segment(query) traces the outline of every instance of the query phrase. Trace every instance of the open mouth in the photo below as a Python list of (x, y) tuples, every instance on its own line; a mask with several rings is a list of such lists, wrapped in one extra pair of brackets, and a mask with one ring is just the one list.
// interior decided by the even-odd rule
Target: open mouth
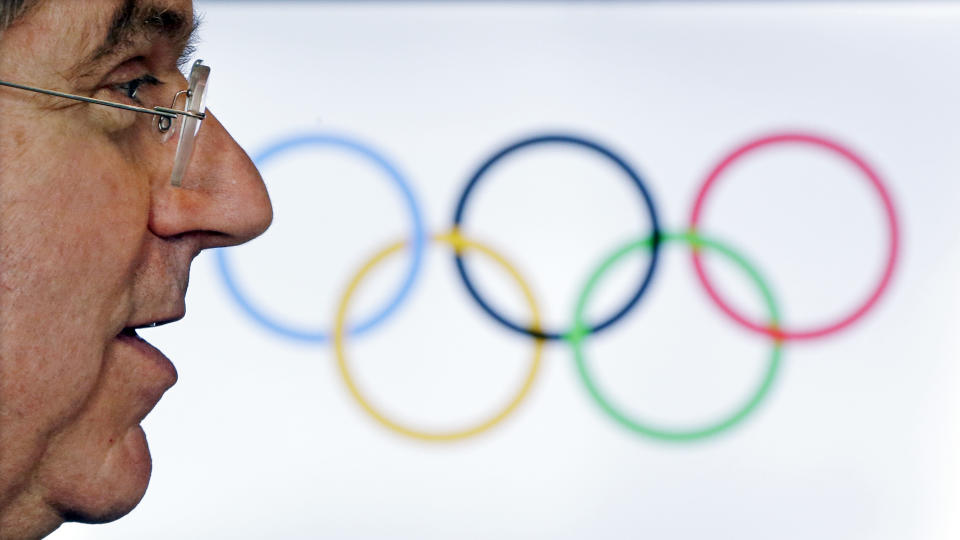
[(143, 342), (143, 339), (137, 334), (137, 330), (144, 328), (153, 328), (165, 325), (179, 320), (181, 317), (178, 316), (173, 318), (148, 322), (146, 323), (125, 327), (118, 335), (118, 337), (122, 337), (135, 338)]
[(151, 352), (156, 351), (155, 347), (138, 334), (138, 330), (142, 328), (150, 328), (159, 325), (152, 322), (152, 324), (133, 327), (126, 327), (117, 335), (116, 339), (135, 345), (139, 350), (148, 350)]
[(119, 336), (134, 338), (142, 340), (142, 339), (137, 333), (137, 328), (128, 327), (123, 329), (120, 333)]

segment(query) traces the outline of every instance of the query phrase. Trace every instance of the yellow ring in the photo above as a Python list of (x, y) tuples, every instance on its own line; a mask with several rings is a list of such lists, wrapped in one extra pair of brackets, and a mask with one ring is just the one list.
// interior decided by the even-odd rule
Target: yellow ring
[[(382, 425), (399, 434), (421, 440), (435, 442), (453, 441), (474, 436), (496, 425), (512, 413), (527, 396), (540, 367), (544, 340), (536, 338), (533, 358), (528, 374), (519, 391), (507, 405), (490, 418), (466, 429), (444, 432), (433, 432), (411, 428), (391, 419), (371, 405), (361, 393), (350, 373), (346, 358), (344, 342), (346, 314), (348, 305), (359, 284), (370, 271), (380, 263), (403, 248), (406, 243), (401, 241), (391, 245), (379, 252), (363, 265), (347, 287), (340, 301), (336, 316), (333, 338), (339, 371), (349, 391), (363, 409)], [(532, 328), (538, 331), (540, 327), (540, 316), (531, 290), (512, 264), (488, 247), (477, 242), (466, 239), (456, 229), (450, 233), (433, 236), (433, 241), (449, 244), (456, 250), (472, 249), (483, 253), (491, 258), (507, 271), (519, 285), (530, 307), (532, 315)]]

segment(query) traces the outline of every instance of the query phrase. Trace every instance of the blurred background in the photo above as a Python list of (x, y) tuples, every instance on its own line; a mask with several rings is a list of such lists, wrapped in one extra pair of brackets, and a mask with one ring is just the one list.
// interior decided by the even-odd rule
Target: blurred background
[[(960, 537), (960, 332), (960, 104), (960, 5), (946, 2), (302, 2), (197, 1), (204, 20), (197, 56), (213, 67), (208, 104), (260, 167), (274, 202), (276, 222), (263, 237), (246, 246), (200, 256), (194, 266), (185, 322), (143, 333), (176, 363), (181, 379), (144, 423), (154, 458), (153, 480), (143, 501), (130, 515), (110, 525), (65, 525), (51, 538), (338, 538), (954, 539)], [(855, 323), (813, 339), (774, 340), (733, 320), (705, 293), (683, 239), (662, 243), (646, 293), (626, 316), (581, 343), (582, 374), (570, 343), (537, 340), (504, 326), (483, 310), (463, 285), (449, 244), (414, 239), (451, 231), (460, 195), (485, 162), (520, 141), (553, 136), (506, 153), (481, 174), (466, 202), (460, 232), (508, 260), (532, 291), (545, 330), (567, 332), (590, 274), (616, 249), (651, 234), (651, 205), (665, 234), (686, 232), (701, 185), (718, 164), (751, 141), (780, 136), (729, 163), (704, 199), (698, 232), (742, 256), (769, 288), (784, 330), (826, 328), (858, 311), (894, 265), (889, 285)], [(489, 255), (471, 250), (463, 258), (476, 291), (501, 316), (529, 328), (532, 312), (514, 276)], [(582, 307), (587, 321), (607, 320), (634, 296), (652, 261), (647, 249), (624, 256), (596, 281)], [(755, 278), (730, 258), (704, 248), (704, 272), (729, 306), (765, 327), (771, 314)], [(390, 429), (362, 407), (345, 381), (331, 337), (342, 304), (350, 327), (372, 321), (367, 331), (343, 336), (341, 357), (358, 394), (387, 420), (415, 432), (458, 433), (512, 409), (488, 430), (455, 440), (430, 442)], [(346, 286), (377, 251), (400, 240), (409, 246), (374, 266), (344, 303)]]

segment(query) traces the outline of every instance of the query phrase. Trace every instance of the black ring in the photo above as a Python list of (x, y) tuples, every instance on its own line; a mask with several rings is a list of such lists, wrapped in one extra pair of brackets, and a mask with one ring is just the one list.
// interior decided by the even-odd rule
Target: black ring
[[(649, 264), (636, 292), (622, 308), (612, 316), (600, 323), (589, 327), (588, 334), (601, 331), (614, 324), (627, 314), (637, 303), (646, 291), (652, 279), (658, 259), (661, 231), (652, 199), (640, 176), (624, 160), (602, 145), (576, 136), (560, 134), (546, 134), (525, 139), (515, 143), (499, 151), (481, 165), (468, 182), (459, 200), (454, 217), (454, 230), (461, 230), (467, 200), (474, 187), (485, 173), (502, 158), (514, 151), (533, 145), (545, 143), (560, 143), (577, 145), (597, 152), (613, 161), (633, 182), (641, 193), (650, 217), (653, 238)], [(513, 330), (538, 339), (561, 340), (567, 333), (541, 331), (519, 325), (507, 319), (495, 310), (482, 298), (469, 277), (460, 251), (455, 249), (455, 262), (459, 273), (468, 291), (481, 308), (501, 324)]]

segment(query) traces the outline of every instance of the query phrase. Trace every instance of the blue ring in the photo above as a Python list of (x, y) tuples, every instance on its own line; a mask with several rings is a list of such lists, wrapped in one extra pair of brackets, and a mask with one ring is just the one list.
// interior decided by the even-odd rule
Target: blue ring
[[(380, 154), (359, 141), (341, 136), (314, 134), (306, 134), (281, 140), (254, 157), (254, 161), (258, 168), (280, 154), (305, 147), (316, 146), (332, 146), (352, 152), (370, 160), (386, 173), (399, 189), (408, 208), (413, 227), (412, 234), (413, 255), (408, 273), (400, 289), (382, 310), (349, 330), (352, 335), (362, 334), (381, 323), (395, 311), (412, 289), (419, 272), (424, 252), (425, 234), (422, 215), (411, 187), (399, 170)], [(219, 271), (230, 294), (245, 313), (262, 326), (275, 333), (294, 340), (309, 342), (325, 342), (330, 338), (326, 332), (288, 326), (272, 319), (258, 309), (243, 294), (230, 269), (229, 258), (225, 249), (217, 249), (216, 254)]]
[[(480, 166), (468, 182), (459, 200), (453, 221), (455, 230), (460, 230), (463, 221), (467, 199), (481, 178), (500, 160), (510, 153), (529, 146), (546, 143), (560, 143), (577, 145), (594, 151), (610, 159), (631, 179), (640, 192), (650, 217), (652, 236), (651, 257), (646, 271), (636, 292), (619, 311), (605, 320), (588, 328), (587, 335), (606, 329), (620, 320), (635, 306), (647, 290), (654, 274), (658, 259), (661, 240), (661, 230), (652, 198), (645, 185), (636, 171), (617, 155), (607, 148), (595, 142), (577, 136), (561, 134), (546, 134), (525, 139), (515, 143), (497, 152)], [(565, 338), (568, 332), (552, 332), (536, 330), (516, 324), (500, 314), (482, 298), (468, 275), (461, 252), (455, 251), (455, 262), (460, 276), (469, 293), (482, 309), (501, 324), (517, 332), (539, 339), (559, 340)]]

